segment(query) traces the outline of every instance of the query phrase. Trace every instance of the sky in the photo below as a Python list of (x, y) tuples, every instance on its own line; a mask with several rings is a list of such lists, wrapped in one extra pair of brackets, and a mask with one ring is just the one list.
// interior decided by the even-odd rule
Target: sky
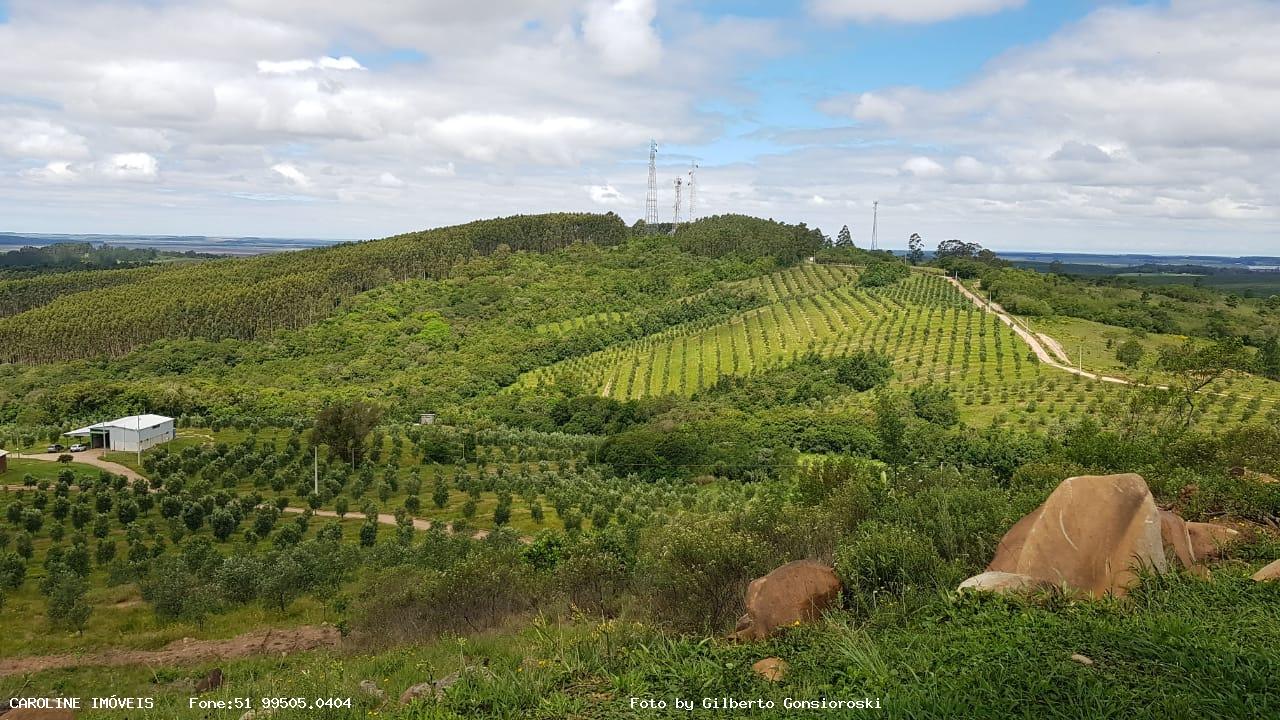
[(953, 237), (998, 249), (1219, 254), (1280, 254), (1280, 3), (1275, 0), (1172, 0), (1157, 2), (1078, 0), (482, 0), (0, 0), (0, 230), (18, 232), (235, 235), (360, 239), (502, 215), (551, 211), (614, 211), (630, 222), (644, 216), (649, 140), (658, 141), (659, 219), (673, 216), (673, 182), (697, 163), (695, 215), (742, 213), (817, 226), (832, 236), (846, 223), (860, 246), (870, 242), (873, 203), (878, 201), (880, 245), (897, 249), (915, 232), (931, 245)]

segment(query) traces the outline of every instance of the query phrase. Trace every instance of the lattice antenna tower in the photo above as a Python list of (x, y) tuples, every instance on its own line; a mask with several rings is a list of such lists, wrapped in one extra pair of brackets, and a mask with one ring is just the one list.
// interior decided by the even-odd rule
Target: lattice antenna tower
[(871, 234), (870, 247), (873, 251), (878, 249), (878, 201), (873, 201), (873, 225)]
[(696, 162), (692, 162), (688, 174), (687, 186), (688, 190), (688, 211), (687, 220), (691, 222), (696, 219), (696, 172), (698, 165)]
[(673, 217), (673, 226), (678, 225), (681, 221), (682, 189), (682, 179), (678, 177), (674, 180), (674, 194)]
[(651, 140), (649, 158), (645, 221), (647, 226), (656, 225), (658, 221), (657, 198), (657, 177), (656, 166), (657, 144), (655, 140)]

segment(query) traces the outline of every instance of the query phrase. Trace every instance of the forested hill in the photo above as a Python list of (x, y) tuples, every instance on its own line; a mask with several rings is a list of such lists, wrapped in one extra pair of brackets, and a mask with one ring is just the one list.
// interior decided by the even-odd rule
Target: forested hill
[[(91, 272), (0, 282), (0, 361), (27, 363), (118, 356), (156, 339), (257, 339), (279, 329), (298, 329), (327, 316), (347, 297), (391, 283), (420, 278), (444, 278), (463, 259), (500, 252), (545, 252), (579, 243), (613, 247), (644, 228), (628, 228), (616, 214), (559, 213), (501, 218), (292, 253), (212, 261), (196, 265), (108, 272)], [(721, 216), (682, 226), (679, 237), (683, 250), (713, 256), (738, 253), (754, 257), (771, 256), (786, 264), (814, 252), (823, 240), (820, 231), (741, 216)]]

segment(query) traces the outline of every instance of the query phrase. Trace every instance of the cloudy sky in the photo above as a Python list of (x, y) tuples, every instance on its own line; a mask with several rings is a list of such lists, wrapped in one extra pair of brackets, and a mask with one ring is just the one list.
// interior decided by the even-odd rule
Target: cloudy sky
[(1280, 254), (1280, 2), (1273, 0), (1175, 0), (1145, 3), (1086, 0), (809, 0), (805, 2), (640, 0), (0, 0), (0, 231), (365, 238), (496, 215), (553, 210), (614, 210), (630, 221), (643, 216), (649, 138), (659, 142), (660, 213), (672, 214), (672, 181), (698, 161), (698, 214), (739, 212), (813, 224), (832, 234), (847, 222), (861, 245), (870, 237), (871, 202), (879, 200), (882, 245), (899, 248), (913, 231), (932, 243), (955, 236), (1000, 249), (1031, 249)]

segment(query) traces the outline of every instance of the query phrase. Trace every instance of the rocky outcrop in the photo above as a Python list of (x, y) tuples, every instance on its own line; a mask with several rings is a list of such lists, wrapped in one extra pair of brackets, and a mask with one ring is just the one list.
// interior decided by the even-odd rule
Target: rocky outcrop
[(1262, 568), (1253, 575), (1252, 579), (1259, 582), (1269, 582), (1280, 581), (1280, 560), (1276, 560)]
[(1017, 523), (1001, 541), (995, 558), (986, 570), (1026, 575), (1074, 591), (1090, 595), (1123, 594), (1137, 582), (1137, 570), (1144, 566), (1163, 573), (1168, 567), (1164, 549), (1161, 515), (1143, 478), (1135, 473), (1103, 476), (1085, 476), (1069, 478), (1059, 485), (1041, 507)]
[(801, 560), (788, 563), (751, 582), (745, 596), (747, 612), (739, 619), (736, 630), (730, 637), (739, 640), (757, 640), (767, 638), (783, 627), (818, 619), (825, 610), (835, 605), (841, 592), (841, 585), (832, 568), (824, 564), (808, 560)]
[(1042, 505), (1018, 521), (1003, 537), (986, 572), (965, 581), (959, 588), (1004, 593), (1024, 593), (1048, 585), (1092, 596), (1123, 595), (1137, 582), (1137, 572), (1143, 567), (1160, 573), (1178, 565), (1206, 578), (1208, 574), (1205, 561), (1220, 557), (1224, 548), (1239, 537), (1238, 530), (1210, 523), (1187, 522), (1175, 513), (1158, 509), (1144, 478), (1135, 474), (1072, 477), (1062, 482)]
[(1239, 537), (1239, 531), (1229, 527), (1212, 523), (1188, 522), (1186, 524), (1193, 554), (1197, 562), (1201, 562), (1220, 558), (1226, 548), (1236, 541)]

